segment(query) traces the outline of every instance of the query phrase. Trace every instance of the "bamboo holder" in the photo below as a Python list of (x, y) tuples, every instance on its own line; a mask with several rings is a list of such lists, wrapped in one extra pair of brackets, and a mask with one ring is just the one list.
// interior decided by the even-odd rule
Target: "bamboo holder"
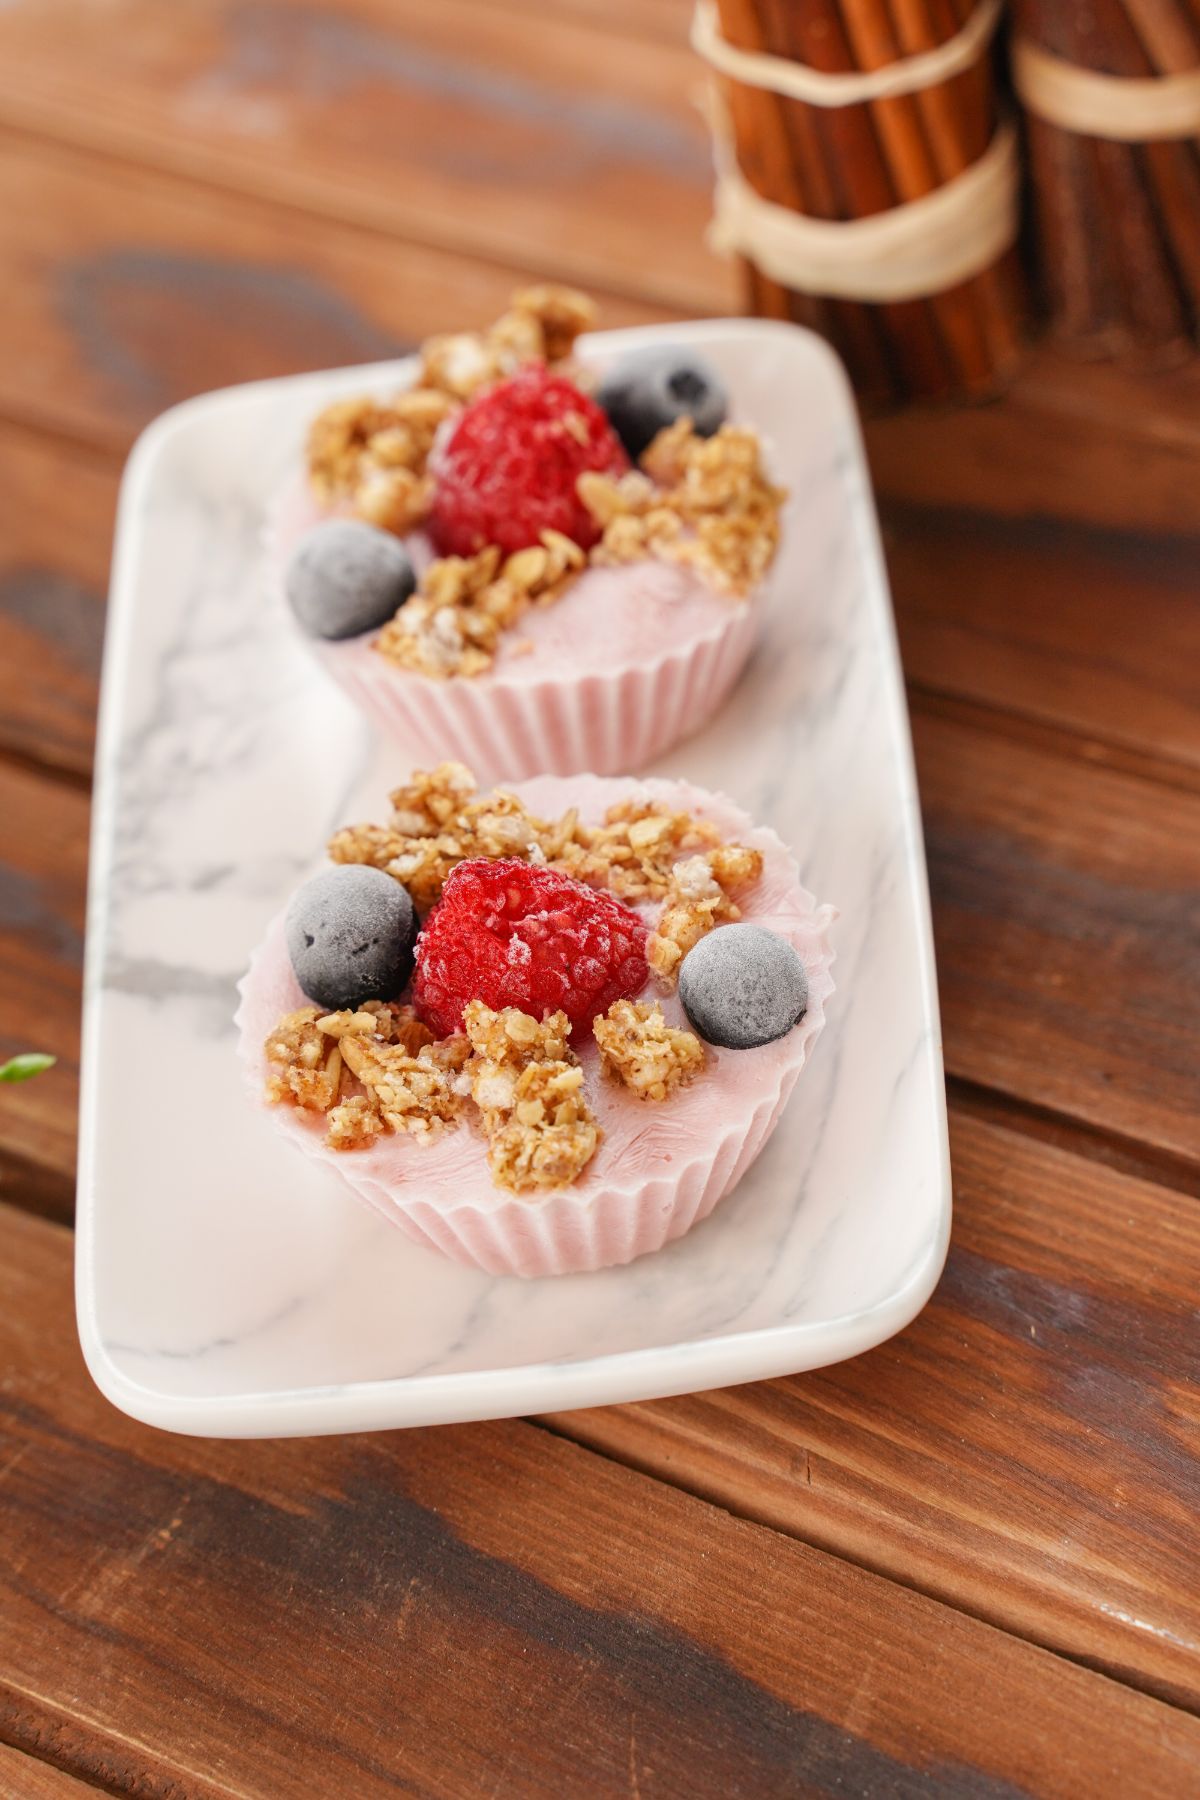
[[(742, 251), (753, 311), (810, 325), (827, 337), (843, 358), (864, 404), (877, 409), (912, 399), (994, 392), (1019, 359), (1024, 313), (1023, 285), (1010, 223), (981, 236), (972, 267), (964, 250), (962, 272), (952, 264), (956, 240), (967, 246), (985, 208), (1015, 214), (1015, 171), (1006, 164), (984, 17), (970, 0), (716, 0), (721, 55), (697, 29), (697, 45), (713, 62), (725, 121), (716, 120), (719, 174), (722, 148), (734, 164), (718, 187), (717, 236)], [(861, 92), (861, 81), (822, 88), (820, 104), (790, 90), (811, 87), (810, 71), (821, 77), (871, 77), (872, 97), (829, 104), (829, 95)], [(928, 229), (929, 281), (923, 284), (919, 267), (890, 291), (888, 270), (920, 263)], [(955, 72), (911, 86), (931, 52)], [(733, 186), (733, 227), (722, 221), (721, 200)], [(781, 61), (752, 65), (738, 61), (738, 51)], [(802, 225), (789, 233), (784, 209)], [(869, 233), (853, 228), (857, 221), (874, 221)], [(803, 221), (829, 222), (814, 230)]]

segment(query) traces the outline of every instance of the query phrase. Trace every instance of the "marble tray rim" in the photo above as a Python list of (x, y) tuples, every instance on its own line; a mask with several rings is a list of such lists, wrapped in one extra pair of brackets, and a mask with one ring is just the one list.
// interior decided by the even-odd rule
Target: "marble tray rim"
[[(84, 985), (82, 1078), (75, 1281), (77, 1323), (86, 1364), (100, 1391), (122, 1411), (144, 1423), (187, 1434), (235, 1437), (315, 1435), (459, 1422), (644, 1400), (802, 1372), (843, 1360), (884, 1342), (917, 1316), (936, 1286), (948, 1249), (952, 1207), (945, 1091), (935, 1121), (936, 1228), (887, 1296), (868, 1308), (826, 1319), (780, 1324), (569, 1360), (208, 1396), (165, 1393), (131, 1379), (110, 1357), (98, 1327), (95, 1296), (96, 1222), (90, 1164), (98, 1119), (96, 1085), (89, 1077), (99, 1028), (103, 887), (90, 872)], [(855, 522), (859, 553), (872, 564), (873, 620), (887, 664), (885, 688), (904, 814), (904, 873), (912, 891), (920, 981), (931, 1054), (941, 1068), (941, 1040), (927, 878), (910, 729), (887, 577), (854, 401), (841, 363), (821, 338), (801, 327), (778, 321), (732, 318), (629, 328), (594, 335), (609, 345), (636, 348), (669, 334), (672, 340), (774, 335), (805, 339), (840, 391), (846, 433), (856, 464)], [(394, 380), (413, 359), (395, 358), (223, 387), (179, 402), (147, 424), (130, 452), (121, 482), (99, 709), (89, 870), (98, 871), (112, 846), (122, 713), (121, 673), (133, 624), (135, 564), (141, 502), (170, 443), (195, 422), (265, 391)]]
[[(566, 1362), (528, 1363), (490, 1370), (390, 1378), (216, 1397), (162, 1395), (129, 1379), (105, 1354), (86, 1296), (79, 1296), (79, 1323), (86, 1364), (97, 1386), (116, 1407), (141, 1422), (187, 1435), (237, 1437), (341, 1435), (350, 1432), (463, 1423), (650, 1400), (801, 1373), (846, 1360), (886, 1341), (918, 1315), (935, 1287), (945, 1259), (950, 1223), (947, 1209), (943, 1230), (904, 1284), (876, 1307), (831, 1320), (768, 1327)], [(402, 1417), (391, 1397), (404, 1390)], [(273, 1414), (268, 1428), (261, 1415), (268, 1406)]]

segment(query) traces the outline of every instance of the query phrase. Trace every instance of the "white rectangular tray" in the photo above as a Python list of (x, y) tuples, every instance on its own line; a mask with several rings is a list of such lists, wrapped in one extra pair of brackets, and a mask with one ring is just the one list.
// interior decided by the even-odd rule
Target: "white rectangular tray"
[(161, 1427), (213, 1436), (323, 1433), (564, 1409), (711, 1387), (818, 1366), (872, 1347), (911, 1320), (931, 1292), (945, 1258), (950, 1212), (945, 1106), (927, 892), (908, 728), (885, 575), (852, 402), (839, 365), (817, 337), (780, 324), (728, 321), (609, 334), (590, 343), (605, 353), (682, 338), (717, 363), (731, 387), (732, 413), (764, 433), (774, 474), (790, 489), (783, 548), (771, 578), (764, 643), (721, 716), (656, 768), (728, 792), (793, 847), (808, 887), (840, 909), (830, 1022), (768, 1148), (736, 1192), (686, 1239), (626, 1268), (528, 1283), (464, 1270), (420, 1248), (365, 1210), (334, 1176), (302, 1159), (247, 1102), (233, 1047), (234, 985), (265, 925), (341, 822), (376, 815), (409, 764), (439, 760), (436, 743), (385, 753), (319, 671), (260, 582), (259, 538), (263, 506), (290, 464), (312, 411), (340, 392), (398, 386), (407, 368), (396, 363), (269, 382), (201, 397), (166, 413), (138, 442), (123, 483), (101, 713), (87, 967), (77, 1280), (79, 1333), (94, 1379), (119, 1408)]

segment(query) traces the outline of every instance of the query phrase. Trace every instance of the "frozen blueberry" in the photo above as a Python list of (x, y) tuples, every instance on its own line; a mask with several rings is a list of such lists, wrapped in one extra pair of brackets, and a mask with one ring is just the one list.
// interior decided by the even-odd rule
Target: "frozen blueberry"
[(643, 349), (626, 357), (603, 378), (596, 397), (632, 460), (636, 461), (658, 432), (685, 414), (689, 415), (699, 436), (712, 436), (726, 418), (727, 404), (725, 392), (715, 370), (702, 358), (681, 347)]
[(732, 924), (715, 929), (697, 943), (682, 961), (678, 989), (681, 1002), (692, 1027), (709, 1043), (731, 1049), (746, 1049), (760, 1046), (785, 1035), (798, 1023), (807, 1009), (808, 985), (804, 964), (793, 946), (775, 933), (753, 924)]
[(416, 919), (410, 896), (399, 882), (375, 867), (340, 864), (311, 878), (292, 898), (286, 918), (287, 945), (295, 976), (308, 999), (331, 1010), (354, 1008), (369, 999), (391, 1000), (400, 993), (412, 972)]
[(361, 521), (335, 518), (315, 525), (301, 539), (292, 555), (285, 577), (285, 593), (300, 624), (309, 635), (330, 641), (361, 635), (386, 623), (413, 591), (416, 577), (406, 548), (394, 535)]

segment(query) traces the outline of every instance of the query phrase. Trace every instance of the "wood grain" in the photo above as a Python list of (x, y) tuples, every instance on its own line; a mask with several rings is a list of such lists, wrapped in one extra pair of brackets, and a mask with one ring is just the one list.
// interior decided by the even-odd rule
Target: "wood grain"
[(555, 1429), (746, 1516), (773, 1525), (1184, 1705), (1200, 1710), (1200, 1596), (1194, 1580), (1194, 1521), (1200, 1506), (1200, 1360), (1193, 1323), (1200, 1278), (1200, 1214), (1194, 1201), (958, 1110), (951, 1131), (956, 1216), (947, 1273), (927, 1310), (900, 1336), (872, 1353), (823, 1372), (713, 1394), (556, 1416)]
[(6, 1191), (21, 1178), (13, 1169), (25, 1163), (58, 1181), (35, 1183), (33, 1196), (40, 1207), (57, 1194), (59, 1204), (68, 1204), (75, 1157), (81, 965), (89, 801), (79, 790), (37, 776), (0, 760), (0, 1027), (0, 1059), (29, 1049), (52, 1053), (60, 1059), (53, 1070), (28, 1082), (0, 1086), (0, 1175)]
[(550, 11), (564, 18), (585, 19), (592, 24), (620, 31), (627, 44), (643, 37), (656, 37), (678, 45), (687, 42), (693, 11), (692, 0), (504, 0), (509, 13), (521, 13), (540, 20)]
[(95, 1796), (95, 1788), (44, 1762), (0, 1744), (0, 1800), (86, 1800), (87, 1795)]
[(884, 538), (906, 673), (914, 683), (1082, 734), (1095, 746), (1136, 759), (1162, 758), (1177, 766), (1163, 772), (1172, 780), (1200, 776), (1200, 638), (1196, 602), (1200, 542), (1071, 525), (1060, 519), (1003, 519), (993, 513), (891, 503), (883, 508)]
[[(140, 426), (177, 399), (231, 382), (400, 354), (447, 323), (482, 324), (497, 316), (530, 272), (400, 243), (347, 227), (313, 224), (301, 216), (55, 148), (37, 147), (0, 133), (0, 214), (5, 220), (6, 331), (9, 354), (0, 361), (0, 414), (27, 419), (112, 449), (125, 449)], [(658, 317), (651, 305), (609, 302), (600, 294), (602, 323), (613, 325)]]
[(1115, 771), (919, 707), (913, 720), (931, 885), (947, 1071), (1161, 1150), (1195, 1168), (1200, 1162), (1200, 1114), (1197, 1109), (1195, 1034), (1200, 995), (1200, 796)]
[(15, 1215), (3, 1221), (11, 1253), (0, 1270), (0, 1470), (0, 1581), (5, 1629), (0, 1729), (20, 1747), (49, 1749), (83, 1775), (140, 1793), (288, 1797), (317, 1791), (462, 1797), (495, 1793), (735, 1796), (866, 1794), (1003, 1797), (1183, 1794), (1200, 1756), (1200, 1722), (928, 1600), (519, 1423), (294, 1443), (214, 1443), (155, 1434), (115, 1413), (90, 1387), (71, 1336), (44, 1330), (71, 1307), (70, 1241), (54, 1227)]
[(866, 422), (865, 434), (874, 479), (880, 495), (912, 502), (992, 511), (1002, 517), (1057, 518), (1096, 525), (1189, 535), (1195, 534), (1197, 469), (1200, 464), (1200, 363), (1169, 375), (1135, 374), (1116, 366), (1080, 365), (1044, 347), (1029, 357), (1001, 403), (951, 409), (928, 407)]
[(686, 46), (644, 37), (632, 52), (621, 34), (560, 14), (536, 18), (479, 0), (338, 0), (244, 0), (163, 10), (152, 0), (123, 0), (98, 12), (64, 0), (41, 0), (0, 14), (0, 121), (313, 213), (508, 263), (534, 262), (549, 273), (686, 311), (724, 310), (733, 302), (734, 277), (703, 248), (712, 179), (706, 129), (691, 98), (699, 70)]
[(117, 486), (116, 464), (76, 446), (0, 425), (0, 752), (43, 763), (86, 781), (90, 772), (108, 569)]

